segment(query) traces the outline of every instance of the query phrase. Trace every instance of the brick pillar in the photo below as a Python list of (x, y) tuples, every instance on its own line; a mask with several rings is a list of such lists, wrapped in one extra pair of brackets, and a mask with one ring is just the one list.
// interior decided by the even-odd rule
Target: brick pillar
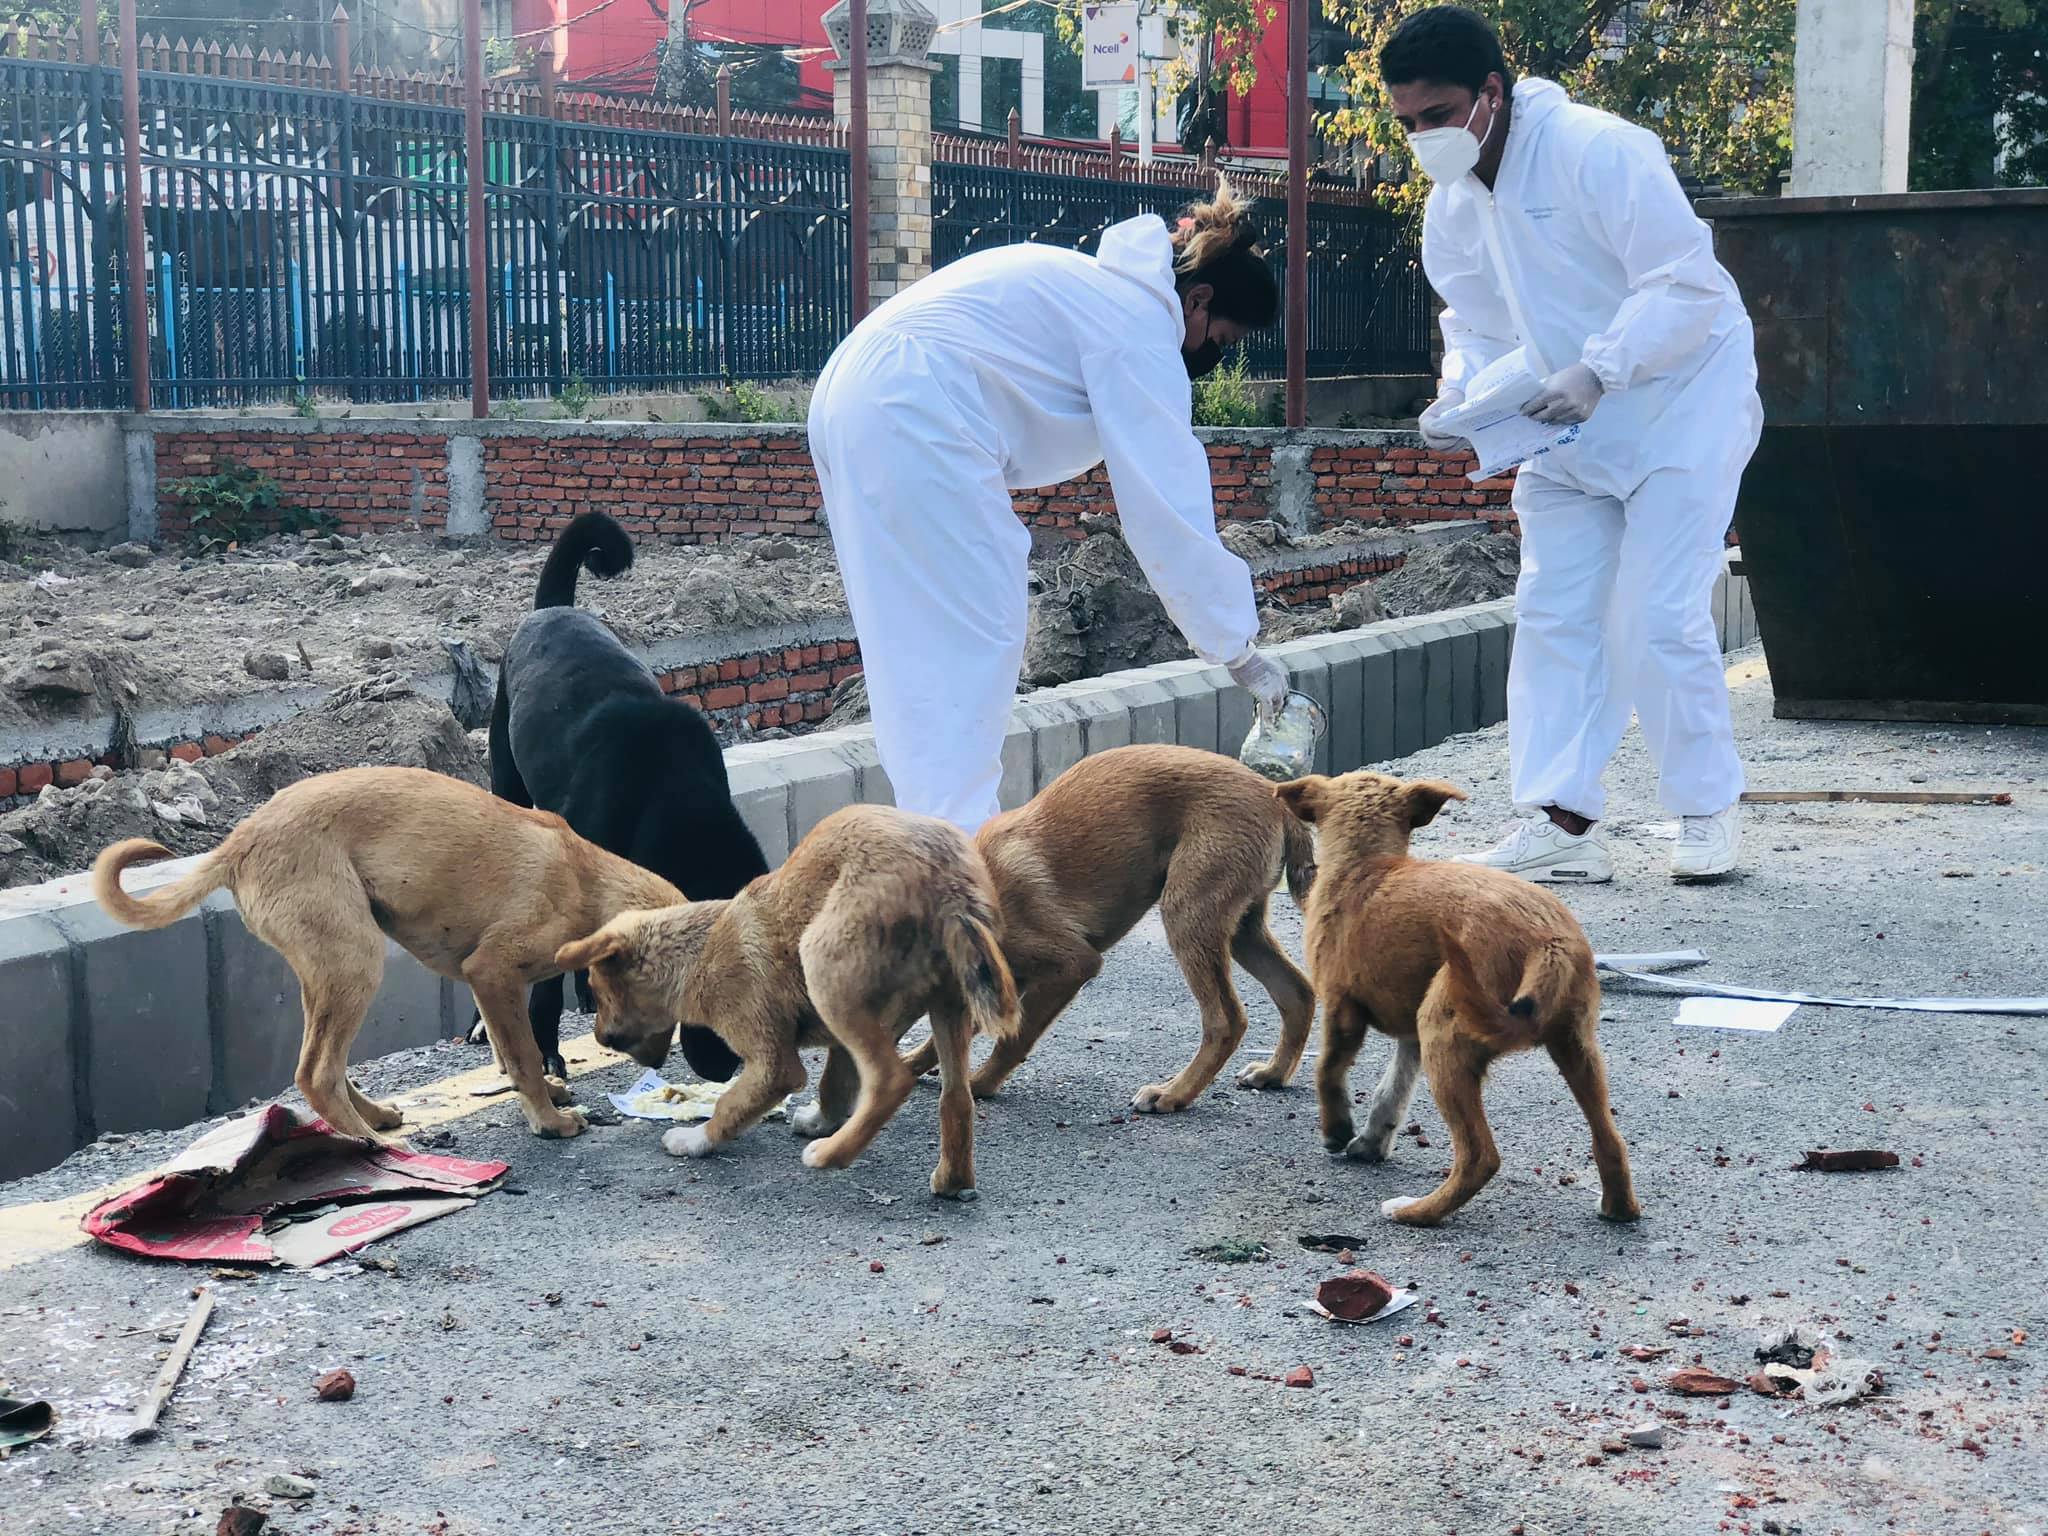
[[(931, 85), (938, 66), (925, 60), (896, 57), (870, 61), (868, 68), (870, 223), (870, 295), (876, 305), (930, 272), (932, 263)], [(825, 66), (833, 76), (835, 119), (844, 125), (850, 117), (849, 73), (843, 61), (833, 60)]]

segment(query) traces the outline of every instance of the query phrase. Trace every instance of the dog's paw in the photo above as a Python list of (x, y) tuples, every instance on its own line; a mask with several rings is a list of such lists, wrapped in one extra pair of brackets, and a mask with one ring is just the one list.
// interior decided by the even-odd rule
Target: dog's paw
[(576, 1137), (589, 1127), (580, 1109), (554, 1110), (547, 1114), (535, 1116), (531, 1122), (533, 1133), (537, 1136), (548, 1139), (568, 1139)]
[[(568, 1076), (566, 1061), (558, 1054), (548, 1056), (543, 1059), (544, 1076), (566, 1083)], [(556, 1103), (569, 1102), (557, 1097)]]
[(480, 1015), (474, 1022), (466, 1037), (469, 1044), (474, 1045), (480, 1045), (488, 1043), (488, 1035), (487, 1026)]
[(826, 1114), (820, 1104), (814, 1102), (792, 1110), (788, 1116), (788, 1124), (793, 1134), (801, 1138), (812, 1139), (830, 1135), (838, 1129), (841, 1122), (834, 1122)]
[(1188, 1101), (1170, 1092), (1170, 1084), (1152, 1084), (1140, 1089), (1132, 1098), (1132, 1107), (1140, 1113), (1151, 1114), (1170, 1114), (1186, 1109)]
[(827, 1137), (810, 1141), (803, 1149), (801, 1159), (805, 1166), (815, 1169), (827, 1169), (843, 1167), (850, 1160), (838, 1157), (833, 1138)]
[(1381, 1203), (1382, 1215), (1394, 1221), (1409, 1225), (1422, 1226), (1434, 1225), (1436, 1221), (1425, 1214), (1408, 1214), (1412, 1209), (1422, 1205), (1422, 1197), (1394, 1196)]
[(1283, 1073), (1275, 1062), (1269, 1061), (1250, 1064), (1240, 1071), (1235, 1080), (1240, 1088), (1259, 1090), (1278, 1089), (1287, 1087), (1290, 1074)]
[(1322, 1132), (1323, 1145), (1332, 1156), (1343, 1156), (1351, 1144), (1356, 1139), (1354, 1125), (1348, 1120), (1325, 1127)]
[(939, 1188), (935, 1180), (933, 1192), (936, 1197), (963, 1203), (971, 1203), (978, 1200), (978, 1191), (973, 1185), (965, 1186), (955, 1189)]
[(1349, 1160), (1369, 1164), (1376, 1164), (1386, 1161), (1390, 1154), (1394, 1138), (1393, 1133), (1377, 1134), (1370, 1129), (1365, 1133), (1354, 1137), (1343, 1149), (1343, 1156)]
[(553, 1103), (558, 1106), (568, 1106), (575, 1104), (575, 1094), (566, 1082), (558, 1081), (551, 1073), (547, 1082), (548, 1092)]
[(711, 1154), (715, 1146), (705, 1128), (701, 1126), (677, 1126), (665, 1132), (662, 1138), (662, 1145), (665, 1152), (673, 1156), (694, 1159), (700, 1159)]
[(1603, 1201), (1599, 1213), (1601, 1220), (1617, 1224), (1631, 1224), (1637, 1222), (1642, 1215), (1640, 1205), (1632, 1198), (1625, 1203), (1613, 1204)]

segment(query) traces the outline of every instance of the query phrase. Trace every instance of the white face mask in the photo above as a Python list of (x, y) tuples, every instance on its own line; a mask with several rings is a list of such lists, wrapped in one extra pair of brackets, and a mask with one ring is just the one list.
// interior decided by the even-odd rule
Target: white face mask
[(1486, 97), (1477, 98), (1465, 125), (1456, 127), (1449, 126), (1408, 134), (1408, 147), (1422, 169), (1432, 180), (1441, 183), (1451, 182), (1469, 173), (1476, 167), (1498, 114), (1496, 109), (1483, 138), (1474, 138), (1468, 130), (1481, 102)]

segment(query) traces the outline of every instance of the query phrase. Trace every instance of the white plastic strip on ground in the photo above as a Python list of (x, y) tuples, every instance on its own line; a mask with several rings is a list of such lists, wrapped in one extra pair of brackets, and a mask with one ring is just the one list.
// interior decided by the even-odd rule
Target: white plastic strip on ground
[(1638, 955), (1595, 955), (1596, 964), (1603, 975), (1624, 979), (1654, 990), (1681, 995), (1707, 996), (1804, 1005), (1898, 1011), (2036, 1016), (2048, 1016), (2048, 996), (1996, 997), (1918, 997), (1821, 995), (1787, 990), (1745, 987), (1707, 981), (1684, 981), (1656, 975), (1630, 967), (1655, 965), (1670, 966), (1704, 963), (1706, 957), (1696, 950)]

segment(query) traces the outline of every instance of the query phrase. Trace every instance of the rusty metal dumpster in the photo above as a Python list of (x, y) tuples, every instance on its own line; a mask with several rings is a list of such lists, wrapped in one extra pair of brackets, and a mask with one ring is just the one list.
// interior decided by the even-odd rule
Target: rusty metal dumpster
[(2048, 724), (2048, 660), (2039, 629), (2048, 613), (2048, 190), (2000, 190), (1849, 198), (1712, 200), (1698, 205), (1754, 319), (1765, 432), (1743, 482), (1735, 520), (1781, 717)]

